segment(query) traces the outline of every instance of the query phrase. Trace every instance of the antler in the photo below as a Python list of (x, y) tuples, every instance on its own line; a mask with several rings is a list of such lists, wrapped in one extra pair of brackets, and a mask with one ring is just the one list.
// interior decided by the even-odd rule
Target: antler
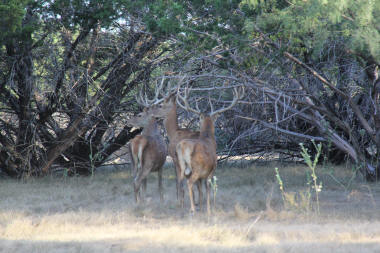
[[(164, 89), (165, 77), (166, 76), (163, 76), (159, 85), (156, 85), (153, 99), (149, 99), (146, 93), (143, 94), (143, 92), (141, 88), (137, 97), (136, 95), (137, 104), (138, 103), (142, 105), (142, 106), (147, 107), (154, 105), (160, 104), (165, 98), (170, 97), (173, 93), (177, 93), (177, 89), (178, 90), (176, 86), (172, 86), (170, 79), (169, 80), (167, 84), (166, 89)], [(179, 85), (177, 86), (181, 86), (180, 85), (186, 77), (185, 75), (180, 76), (180, 77), (178, 81)], [(158, 97), (161, 96), (161, 98)]]
[(201, 114), (201, 112), (198, 106), (198, 104), (196, 101), (196, 109), (190, 107), (188, 100), (189, 93), (189, 89), (187, 86), (184, 90), (184, 96), (182, 96), (179, 90), (180, 86), (181, 85), (178, 85), (177, 92), (177, 102), (180, 107), (187, 111), (191, 111), (192, 112), (199, 115)]
[[(215, 110), (210, 97), (209, 98), (209, 102), (211, 110), (210, 115), (211, 116), (213, 116), (221, 113), (231, 109), (233, 107), (238, 103), (238, 101), (242, 99), (245, 93), (244, 86), (239, 86), (241, 87), (234, 87), (233, 90), (234, 96), (229, 106)], [(187, 111), (189, 111), (199, 115), (201, 114), (197, 101), (196, 102), (196, 108), (192, 108), (189, 104), (188, 99), (190, 91), (188, 87), (184, 88), (184, 95), (181, 94), (179, 90), (180, 87), (178, 85), (177, 94), (177, 102), (180, 107)]]
[(209, 98), (209, 101), (211, 109), (210, 116), (213, 116), (229, 110), (237, 104), (239, 100), (240, 100), (244, 97), (245, 91), (244, 86), (239, 86), (241, 87), (234, 87), (233, 90), (234, 96), (232, 101), (230, 105), (226, 107), (218, 109), (219, 110), (214, 111), (213, 105)]
[(148, 107), (153, 105), (161, 103), (164, 99), (165, 98), (158, 98), (162, 91), (165, 79), (163, 78), (162, 77), (161, 83), (157, 86), (155, 88), (155, 94), (153, 99), (149, 99), (146, 93), (143, 96), (142, 89), (140, 89), (139, 94), (136, 98), (137, 103), (138, 103), (144, 106), (144, 107)]

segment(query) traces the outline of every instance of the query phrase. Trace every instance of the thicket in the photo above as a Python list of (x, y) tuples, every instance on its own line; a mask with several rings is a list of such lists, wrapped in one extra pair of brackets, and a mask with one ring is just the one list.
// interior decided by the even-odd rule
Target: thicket
[[(312, 149), (312, 140), (323, 143), (322, 156), (332, 162), (340, 163), (349, 160), (355, 163), (369, 179), (375, 179), (378, 174), (380, 153), (380, 86), (379, 76), (380, 54), (380, 1), (328, 0), (262, 0), (227, 1), (219, 0), (197, 1), (138, 1), (116, 0), (109, 1), (41, 0), (8, 0), (0, 3), (0, 167), (3, 172), (16, 177), (45, 174), (55, 167), (68, 169), (70, 173), (88, 174), (95, 167), (103, 164), (139, 131), (132, 131), (125, 123), (129, 114), (141, 110), (134, 97), (140, 89), (152, 95), (154, 87), (162, 78), (174, 82), (186, 76), (186, 85), (194, 87), (193, 99), (208, 96), (199, 105), (207, 110), (207, 99), (221, 105), (231, 98), (231, 92), (220, 92), (226, 86), (245, 86), (246, 96), (234, 109), (222, 115), (216, 124), (219, 154), (257, 154), (264, 155), (277, 151), (290, 158), (300, 155), (299, 142)], [(192, 127), (196, 127), (194, 116), (180, 113), (181, 121)]]

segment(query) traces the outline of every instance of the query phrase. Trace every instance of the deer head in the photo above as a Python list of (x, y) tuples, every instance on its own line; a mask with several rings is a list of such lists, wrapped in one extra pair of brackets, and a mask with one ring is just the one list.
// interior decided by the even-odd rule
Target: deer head
[(145, 107), (142, 112), (138, 113), (137, 115), (131, 116), (127, 122), (127, 125), (132, 127), (141, 128), (139, 127), (144, 127), (149, 124), (149, 122), (151, 119), (153, 115), (149, 112), (149, 108), (147, 108)]
[[(176, 93), (177, 95), (176, 87), (172, 85), (171, 80), (166, 79), (163, 77), (160, 82), (156, 83), (154, 92), (154, 96), (151, 100), (146, 93), (143, 94), (142, 88), (139, 93), (139, 94), (136, 98), (137, 103), (145, 107), (145, 108), (149, 108), (149, 112), (150, 112), (157, 118), (165, 118), (168, 114), (176, 105)], [(177, 81), (180, 83), (183, 81), (184, 77), (180, 77)]]

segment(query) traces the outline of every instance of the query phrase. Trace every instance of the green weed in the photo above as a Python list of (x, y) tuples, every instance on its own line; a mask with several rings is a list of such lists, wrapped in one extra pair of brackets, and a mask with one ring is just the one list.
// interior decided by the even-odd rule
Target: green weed
[(311, 197), (313, 192), (315, 193), (316, 201), (316, 211), (319, 215), (320, 213), (319, 193), (322, 191), (322, 182), (318, 182), (318, 179), (316, 173), (316, 168), (320, 156), (322, 151), (322, 143), (316, 144), (313, 140), (312, 142), (317, 152), (313, 160), (311, 156), (308, 149), (304, 147), (304, 145), (300, 142), (301, 150), (301, 154), (308, 168), (306, 170), (306, 182), (308, 187), (304, 190), (300, 190), (296, 192), (286, 192), (284, 189), (284, 185), (279, 172), (278, 168), (275, 168), (277, 182), (279, 185), (284, 205), (286, 209), (293, 209), (305, 211), (308, 213), (312, 208), (312, 204)]

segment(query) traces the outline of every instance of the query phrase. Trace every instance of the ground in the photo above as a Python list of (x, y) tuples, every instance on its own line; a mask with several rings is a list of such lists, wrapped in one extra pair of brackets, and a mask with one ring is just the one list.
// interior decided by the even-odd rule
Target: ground
[[(380, 252), (380, 183), (366, 183), (363, 178), (347, 165), (343, 167), (325, 166), (317, 168), (318, 181), (322, 181), (322, 190), (319, 194), (319, 215), (314, 192), (310, 203), (302, 198), (308, 190), (304, 165), (267, 163), (251, 164), (239, 161), (225, 165), (219, 165), (216, 173), (217, 181), (216, 202), (210, 217), (203, 211), (190, 215), (188, 196), (185, 196), (185, 209), (178, 208), (176, 200), (174, 170), (170, 164), (166, 165), (164, 171), (164, 202), (160, 204), (156, 174), (151, 175), (148, 180), (148, 191), (145, 203), (137, 205), (134, 201), (131, 175), (129, 166), (117, 169), (104, 169), (97, 171), (93, 177), (75, 177), (67, 178), (62, 175), (52, 175), (48, 177), (18, 181), (4, 177), (0, 179), (0, 252), (181, 252)], [(279, 167), (279, 172), (283, 182), (285, 195), (281, 194), (275, 175), (275, 167)], [(284, 204), (283, 196), (291, 196)]]

